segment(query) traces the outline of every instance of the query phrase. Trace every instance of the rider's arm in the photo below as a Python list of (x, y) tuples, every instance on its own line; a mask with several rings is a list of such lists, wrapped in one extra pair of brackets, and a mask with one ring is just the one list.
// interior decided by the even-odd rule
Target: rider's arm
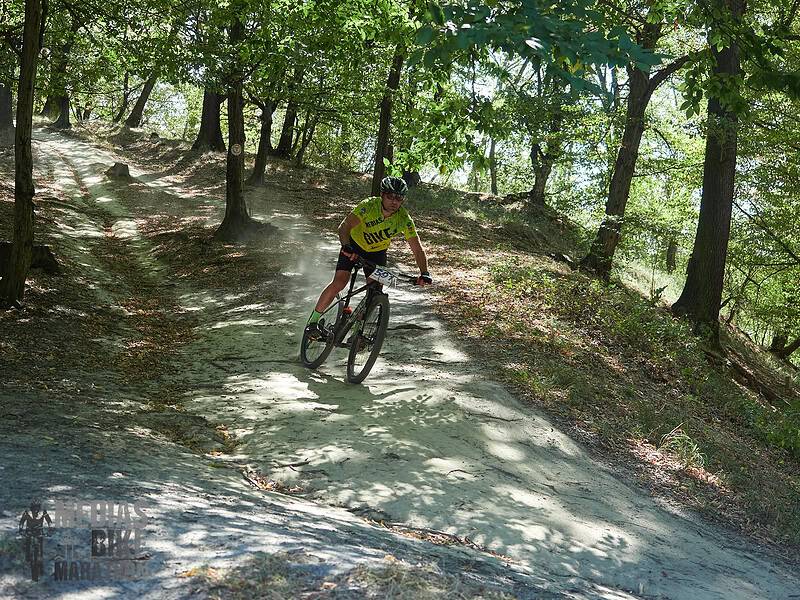
[(421, 244), (418, 236), (410, 238), (406, 240), (413, 254), (421, 273), (428, 273), (427, 256)]
[(350, 231), (362, 221), (358, 216), (350, 212), (342, 221), (338, 228), (338, 234), (342, 246), (347, 246), (350, 242)]

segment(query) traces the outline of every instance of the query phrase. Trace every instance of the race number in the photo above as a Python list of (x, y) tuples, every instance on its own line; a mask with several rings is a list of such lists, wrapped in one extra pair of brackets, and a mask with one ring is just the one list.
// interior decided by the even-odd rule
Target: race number
[(387, 286), (391, 286), (395, 285), (396, 280), (396, 276), (391, 272), (387, 270), (378, 267), (370, 274), (370, 278), (382, 284)]

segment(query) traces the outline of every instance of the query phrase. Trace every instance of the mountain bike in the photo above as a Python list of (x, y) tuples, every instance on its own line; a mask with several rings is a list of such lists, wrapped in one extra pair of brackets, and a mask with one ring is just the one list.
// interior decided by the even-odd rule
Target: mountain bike
[(38, 533), (27, 531), (24, 534), (24, 543), (26, 560), (30, 565), (31, 581), (37, 581), (44, 575), (43, 552), (43, 535), (40, 530)]
[[(306, 367), (314, 369), (320, 366), (328, 357), (335, 347), (349, 348), (347, 363), (347, 380), (351, 383), (360, 383), (366, 378), (378, 357), (385, 337), (389, 319), (389, 303), (388, 296), (382, 289), (384, 285), (391, 287), (401, 281), (416, 284), (418, 277), (389, 270), (359, 257), (352, 272), (348, 291), (327, 308), (320, 319), (320, 326), (325, 333), (324, 337), (315, 338), (304, 332), (301, 344), (301, 360)], [(354, 290), (358, 271), (365, 267), (375, 267), (364, 285)], [(353, 297), (365, 291), (365, 295), (354, 309), (350, 307), (350, 302)], [(332, 315), (335, 309), (336, 317), (329, 325), (324, 318), (327, 313)], [(350, 337), (344, 342), (345, 337), (351, 332)]]

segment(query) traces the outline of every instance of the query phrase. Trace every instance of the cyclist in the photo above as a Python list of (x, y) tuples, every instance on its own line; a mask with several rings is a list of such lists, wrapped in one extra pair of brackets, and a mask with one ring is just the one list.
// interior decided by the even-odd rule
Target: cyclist
[[(322, 292), (315, 307), (308, 320), (306, 330), (312, 337), (325, 337), (324, 322), (320, 323), (321, 314), (333, 301), (338, 293), (347, 285), (352, 270), (359, 256), (378, 265), (386, 265), (386, 251), (394, 237), (402, 233), (410, 247), (420, 271), (417, 281), (418, 285), (432, 284), (432, 279), (428, 271), (427, 256), (421, 244), (412, 219), (402, 205), (408, 190), (406, 182), (402, 178), (389, 176), (382, 179), (380, 186), (380, 197), (371, 197), (362, 201), (343, 220), (337, 230), (342, 247), (339, 254), (333, 279)], [(365, 266), (365, 275), (369, 275), (373, 269)]]
[(41, 503), (35, 499), (31, 501), (29, 510), (25, 510), (19, 522), (19, 533), (25, 536), (25, 552), (26, 560), (31, 566), (32, 579), (36, 582), (43, 573), (43, 564), (42, 560), (44, 547), (43, 543), (44, 525), (46, 521), (48, 528), (47, 534), (50, 535), (52, 528), (52, 520), (46, 510), (42, 510)]

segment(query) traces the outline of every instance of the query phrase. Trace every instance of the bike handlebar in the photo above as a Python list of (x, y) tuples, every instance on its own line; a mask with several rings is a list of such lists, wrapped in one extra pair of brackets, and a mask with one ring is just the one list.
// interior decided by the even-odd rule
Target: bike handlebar
[(382, 265), (370, 261), (359, 255), (355, 260), (356, 265), (361, 264), (359, 265), (371, 267), (376, 269), (380, 269), (389, 273), (395, 278), (399, 280), (403, 280), (408, 283), (422, 286), (418, 282), (418, 276), (411, 275), (406, 273), (393, 271)]

